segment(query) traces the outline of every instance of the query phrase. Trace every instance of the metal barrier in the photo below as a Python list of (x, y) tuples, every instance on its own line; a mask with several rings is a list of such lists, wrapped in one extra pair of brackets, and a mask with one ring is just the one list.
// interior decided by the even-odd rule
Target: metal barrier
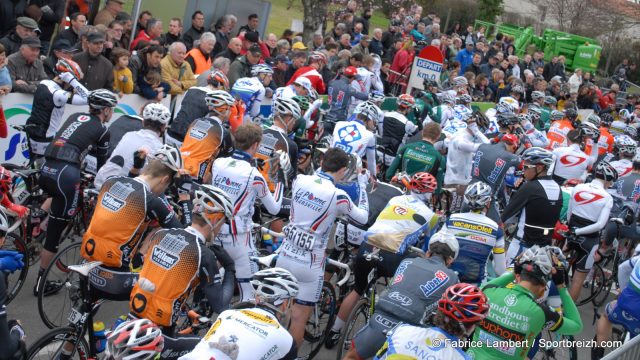
[(605, 356), (602, 360), (635, 360), (640, 359), (640, 336), (636, 336), (636, 337), (625, 343), (622, 346)]

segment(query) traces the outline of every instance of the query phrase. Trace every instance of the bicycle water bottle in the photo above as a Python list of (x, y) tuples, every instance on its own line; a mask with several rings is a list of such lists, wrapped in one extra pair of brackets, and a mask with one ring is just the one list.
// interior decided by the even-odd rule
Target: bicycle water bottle
[(94, 337), (95, 335), (96, 343), (96, 349), (98, 353), (102, 353), (105, 349), (107, 340), (106, 341), (105, 325), (103, 322), (99, 321), (93, 323)]
[(127, 319), (128, 319), (126, 315), (120, 315), (116, 320), (113, 325), (111, 329), (113, 331), (121, 324), (127, 321)]
[(263, 234), (262, 239), (262, 243), (266, 250), (270, 253), (271, 253), (274, 251), (273, 246), (273, 239), (271, 235), (269, 234)]

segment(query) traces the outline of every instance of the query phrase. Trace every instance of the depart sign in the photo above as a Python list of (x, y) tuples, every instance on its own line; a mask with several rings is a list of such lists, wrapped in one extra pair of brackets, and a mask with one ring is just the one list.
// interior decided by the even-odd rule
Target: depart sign
[(424, 90), (423, 85), (423, 80), (432, 80), (439, 83), (440, 75), (442, 72), (444, 57), (438, 48), (434, 46), (427, 46), (421, 50), (419, 54), (414, 59), (407, 89), (407, 93), (410, 93), (413, 88)]

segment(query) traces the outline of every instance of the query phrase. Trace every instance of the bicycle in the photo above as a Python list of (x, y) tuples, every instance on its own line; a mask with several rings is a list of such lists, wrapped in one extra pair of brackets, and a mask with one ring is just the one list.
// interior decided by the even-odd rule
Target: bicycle
[[(24, 266), (20, 269), (13, 272), (3, 271), (5, 277), (7, 293), (7, 296), (5, 300), (5, 305), (9, 304), (18, 294), (25, 282), (27, 277), (30, 263), (29, 251), (27, 246), (24, 242), (21, 237), (17, 236), (14, 232), (19, 229), (23, 219), (17, 218), (7, 231), (4, 242), (0, 244), (0, 249), (10, 251), (15, 251), (22, 254)], [(9, 213), (4, 207), (5, 213)]]

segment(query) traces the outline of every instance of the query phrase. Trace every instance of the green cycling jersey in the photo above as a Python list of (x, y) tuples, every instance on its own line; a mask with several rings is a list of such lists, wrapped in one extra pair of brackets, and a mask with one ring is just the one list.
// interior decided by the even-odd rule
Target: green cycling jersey
[(504, 360), (518, 360), (525, 359), (537, 336), (546, 328), (563, 335), (574, 335), (580, 333), (583, 325), (578, 311), (566, 288), (558, 289), (562, 301), (564, 314), (559, 313), (545, 304), (538, 304), (533, 294), (527, 289), (517, 284), (511, 284), (516, 276), (512, 273), (507, 273), (489, 282), (482, 289), (490, 302), (490, 310), (488, 316), (480, 323), (476, 327), (473, 337), (474, 345), (467, 350), (467, 354), (477, 360), (499, 359)]
[(536, 123), (536, 129), (540, 131), (546, 131), (549, 129), (551, 120), (550, 115), (552, 110), (550, 108), (546, 107), (542, 107), (541, 110), (540, 120)]
[(432, 174), (438, 182), (438, 190), (443, 182), (446, 165), (446, 160), (434, 147), (430, 142), (423, 140), (419, 141), (407, 144), (399, 148), (398, 153), (394, 160), (391, 164), (386, 173), (386, 177), (389, 179), (395, 175), (398, 170), (405, 172), (411, 176), (418, 172), (427, 172)]

